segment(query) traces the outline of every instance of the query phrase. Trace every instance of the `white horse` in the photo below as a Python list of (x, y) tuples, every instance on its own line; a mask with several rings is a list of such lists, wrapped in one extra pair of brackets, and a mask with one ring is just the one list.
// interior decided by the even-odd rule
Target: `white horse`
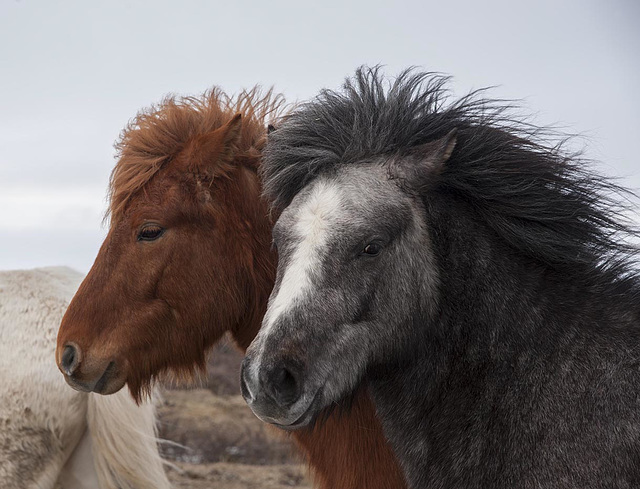
[(77, 392), (68, 387), (56, 366), (54, 357), (57, 330), (64, 312), (82, 279), (82, 275), (70, 269), (57, 267), (22, 271), (0, 272), (0, 489), (165, 489), (170, 487), (157, 446), (154, 405), (150, 402), (137, 407), (125, 389), (111, 396), (102, 396)]

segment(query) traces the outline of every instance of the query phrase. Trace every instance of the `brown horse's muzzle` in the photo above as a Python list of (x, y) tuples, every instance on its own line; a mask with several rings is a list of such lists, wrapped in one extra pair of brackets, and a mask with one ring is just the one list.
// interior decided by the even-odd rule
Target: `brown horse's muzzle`
[(63, 374), (67, 383), (76, 390), (87, 392), (95, 392), (101, 394), (112, 394), (121, 389), (126, 384), (126, 375), (123, 368), (114, 360), (99, 358), (86, 354), (75, 342), (67, 342), (62, 345), (59, 344), (56, 353), (56, 360), (58, 367)]

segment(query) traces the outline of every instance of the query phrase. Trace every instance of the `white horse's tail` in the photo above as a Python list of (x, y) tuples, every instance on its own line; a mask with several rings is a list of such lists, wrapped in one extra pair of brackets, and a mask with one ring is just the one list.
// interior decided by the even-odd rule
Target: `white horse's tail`
[(87, 419), (91, 438), (94, 462), (101, 489), (167, 489), (171, 487), (164, 470), (163, 461), (158, 451), (155, 409), (153, 402), (149, 401), (137, 406), (126, 388), (115, 394), (106, 396), (93, 394), (89, 395)]

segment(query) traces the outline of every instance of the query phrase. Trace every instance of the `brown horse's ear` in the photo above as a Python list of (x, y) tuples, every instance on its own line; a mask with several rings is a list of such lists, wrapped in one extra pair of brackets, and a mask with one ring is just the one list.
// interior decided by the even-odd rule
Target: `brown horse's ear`
[(229, 122), (214, 132), (219, 134), (219, 150), (218, 161), (221, 163), (230, 163), (235, 156), (240, 138), (242, 125), (242, 115), (238, 112)]
[(239, 112), (231, 120), (221, 127), (210, 132), (199, 136), (193, 139), (187, 146), (180, 155), (179, 160), (188, 168), (199, 173), (214, 175), (228, 168), (235, 156), (238, 148), (238, 144), (240, 139), (242, 126), (241, 121), (242, 117)]

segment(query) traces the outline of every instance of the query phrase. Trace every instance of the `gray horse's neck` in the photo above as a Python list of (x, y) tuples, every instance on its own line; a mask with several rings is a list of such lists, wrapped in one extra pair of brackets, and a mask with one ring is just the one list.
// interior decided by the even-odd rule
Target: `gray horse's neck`
[(437, 341), (416, 339), (414, 352), (396, 365), (378, 368), (368, 382), (387, 436), (405, 471), (411, 487), (499, 488), (556, 486), (558, 480), (568, 480), (566, 487), (628, 487), (630, 480), (640, 481), (640, 405), (633, 386), (639, 385), (640, 343), (638, 306), (634, 304), (635, 288), (613, 283), (606, 287), (602, 280), (592, 280), (579, 273), (569, 277), (516, 252), (485, 231), (462, 218), (447, 220), (446, 229), (438, 234), (434, 245), (442, 274), (438, 319), (422, 328), (432, 330)]

